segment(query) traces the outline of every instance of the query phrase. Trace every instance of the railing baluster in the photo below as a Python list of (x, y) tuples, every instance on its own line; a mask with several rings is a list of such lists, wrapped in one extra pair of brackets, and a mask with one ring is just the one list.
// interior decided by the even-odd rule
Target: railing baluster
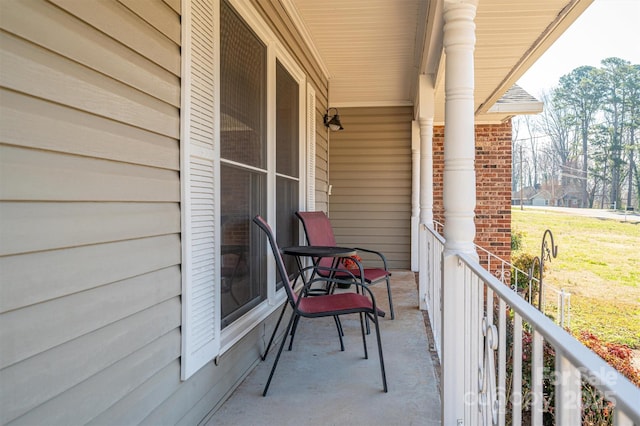
[(474, 339), (476, 336), (473, 329), (473, 324), (474, 312), (472, 311), (473, 299), (472, 295), (475, 289), (473, 283), (470, 279), (471, 275), (471, 271), (465, 266), (463, 269), (464, 301), (464, 316), (463, 320), (465, 325), (464, 334), (461, 338), (466, 340), (464, 355), (464, 361), (465, 369), (464, 373), (465, 393), (464, 397), (468, 399), (465, 403), (465, 419), (469, 419), (471, 425), (474, 425), (473, 418), (474, 411), (472, 409), (474, 402), (471, 396), (479, 394), (476, 392), (477, 386), (477, 363), (474, 362), (477, 349), (474, 344)]
[[(491, 347), (485, 349), (485, 365), (485, 374), (491, 375), (486, 380), (489, 386), (488, 392), (486, 424), (496, 425), (498, 421), (498, 414), (500, 410), (500, 395), (496, 386), (496, 380), (500, 380), (496, 376), (495, 354), (494, 353), (496, 347), (499, 347), (501, 339), (499, 335), (499, 331), (494, 327), (494, 295), (493, 290), (484, 283), (480, 282), (481, 286), (482, 294), (486, 294), (486, 297), (484, 310), (488, 329), (492, 331), (491, 339), (485, 340), (485, 346), (491, 343)], [(498, 331), (498, 335), (493, 335), (493, 331)]]
[(513, 330), (513, 382), (511, 398), (512, 400), (512, 410), (513, 426), (520, 426), (522, 421), (522, 405), (524, 396), (522, 392), (522, 339), (523, 335), (522, 330), (522, 318), (518, 313), (514, 313)]
[(438, 242), (438, 250), (436, 250), (434, 255), (435, 257), (436, 272), (434, 296), (436, 307), (437, 305), (435, 322), (437, 326), (438, 333), (437, 348), (438, 355), (441, 360), (442, 352), (441, 344), (442, 338), (442, 264), (442, 254), (444, 250), (444, 241), (437, 240)]
[(633, 422), (625, 413), (621, 411), (616, 408), (615, 410), (614, 408), (613, 421), (613, 426), (634, 426)]
[(531, 422), (533, 426), (541, 426), (543, 419), (543, 404), (544, 400), (543, 387), (543, 376), (544, 372), (543, 355), (543, 347), (544, 343), (543, 338), (539, 331), (534, 329), (533, 334), (531, 368), (531, 389), (532, 393), (531, 406)]
[(556, 355), (556, 386), (555, 390), (556, 394), (555, 398), (556, 420), (558, 425), (577, 425), (581, 423), (581, 402), (582, 398), (581, 391), (581, 379), (579, 370), (564, 356), (559, 351)]
[[(472, 302), (474, 309), (474, 314), (472, 318), (472, 324), (475, 340), (475, 374), (473, 378), (473, 383), (477, 393), (482, 390), (482, 385), (479, 386), (480, 373), (484, 367), (483, 365), (484, 345), (483, 347), (484, 340), (482, 326), (485, 315), (484, 308), (484, 301), (483, 292), (484, 284), (476, 274), (469, 269), (468, 271), (474, 290)], [(476, 424), (482, 424), (480, 407), (477, 407), (474, 418), (477, 420)]]
[(571, 326), (571, 301), (570, 294), (568, 294), (567, 299), (567, 325), (566, 325), (569, 329)]
[[(499, 403), (498, 410), (499, 415), (498, 422), (499, 426), (504, 426), (506, 422), (506, 396), (507, 392), (506, 387), (506, 311), (506, 305), (503, 299), (499, 298), (498, 319), (499, 344), (498, 348), (498, 401)], [(493, 291), (492, 293), (492, 300), (493, 298)]]

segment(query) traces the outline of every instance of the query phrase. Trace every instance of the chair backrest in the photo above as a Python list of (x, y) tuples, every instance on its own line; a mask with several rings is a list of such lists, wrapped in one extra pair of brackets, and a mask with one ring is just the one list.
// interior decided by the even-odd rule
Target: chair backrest
[(293, 288), (293, 285), (290, 280), (279, 248), (272, 230), (269, 224), (260, 215), (256, 215), (253, 220), (266, 234), (272, 250), (276, 263), (277, 268), (283, 282), (287, 295), (289, 301), (293, 308), (296, 309), (298, 298)]
[[(309, 245), (318, 246), (337, 246), (332, 227), (329, 219), (323, 211), (304, 212), (299, 211), (294, 214), (299, 218), (303, 225), (306, 237)], [(323, 258), (320, 263), (320, 266), (330, 267), (332, 263), (332, 259), (328, 258)]]
[(324, 212), (320, 211), (308, 212), (297, 211), (296, 215), (302, 222), (309, 245), (320, 246), (336, 246), (336, 242), (332, 227), (329, 219)]

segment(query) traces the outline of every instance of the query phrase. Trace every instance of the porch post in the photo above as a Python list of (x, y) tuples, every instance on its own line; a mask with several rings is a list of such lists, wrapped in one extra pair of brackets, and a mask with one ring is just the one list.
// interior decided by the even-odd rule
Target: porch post
[(433, 138), (434, 102), (435, 104), (434, 86), (432, 78), (427, 75), (420, 75), (418, 83), (419, 93), (419, 110), (420, 156), (420, 215), (419, 236), (419, 287), (420, 309), (427, 309), (426, 297), (429, 275), (429, 268), (434, 266), (428, 264), (427, 231), (433, 228), (433, 150), (432, 146)]
[(420, 102), (419, 122), (420, 128), (420, 149), (421, 169), (420, 202), (420, 222), (429, 228), (433, 228), (433, 150), (432, 146), (433, 136), (434, 108), (435, 99), (434, 90), (434, 85), (431, 77), (426, 75), (420, 75), (419, 80)]
[(412, 120), (412, 142), (411, 146), (412, 152), (412, 197), (411, 220), (411, 270), (415, 272), (419, 271), (419, 225), (420, 203), (420, 132), (419, 125), (416, 120)]
[(476, 194), (474, 162), (475, 152), (474, 129), (474, 73), (473, 54), (475, 42), (475, 19), (477, 0), (445, 0), (443, 14), (445, 24), (443, 41), (446, 57), (445, 92), (445, 126), (443, 196), (445, 222), (444, 235), (446, 242), (443, 256), (442, 321), (442, 368), (443, 376), (442, 399), (442, 424), (449, 425), (473, 424), (472, 416), (477, 410), (474, 403), (479, 391), (464, 385), (477, 382), (477, 365), (466, 365), (472, 363), (465, 343), (471, 338), (465, 335), (466, 329), (464, 274), (456, 253), (462, 252), (477, 258), (474, 245), (475, 232), (474, 213)]

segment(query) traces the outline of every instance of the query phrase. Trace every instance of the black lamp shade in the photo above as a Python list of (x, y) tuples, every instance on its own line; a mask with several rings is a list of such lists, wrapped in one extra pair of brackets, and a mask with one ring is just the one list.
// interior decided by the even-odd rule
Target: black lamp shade
[(340, 121), (340, 118), (338, 113), (337, 112), (337, 108), (336, 110), (336, 114), (330, 117), (328, 113), (330, 110), (336, 108), (332, 108), (328, 110), (324, 117), (324, 123), (330, 130), (335, 131), (339, 131), (344, 129)]

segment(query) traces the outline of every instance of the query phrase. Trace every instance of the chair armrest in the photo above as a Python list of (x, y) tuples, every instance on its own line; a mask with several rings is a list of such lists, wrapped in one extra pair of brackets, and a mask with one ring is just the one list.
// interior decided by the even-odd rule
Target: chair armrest
[[(322, 271), (323, 273), (313, 277), (312, 281), (316, 280), (321, 281), (331, 282), (343, 284), (350, 284), (354, 281), (351, 280), (359, 280), (352, 272), (347, 269), (341, 268), (334, 268), (321, 266), (317, 266), (314, 268), (313, 266), (308, 268), (310, 268), (316, 271)], [(349, 274), (349, 278), (330, 278), (331, 273)]]
[(353, 248), (358, 251), (375, 254), (375, 255), (379, 256), (383, 263), (385, 271), (388, 271), (387, 261), (386, 258), (381, 252), (369, 249), (362, 248), (358, 247)]
[[(300, 291), (299, 294), (305, 294), (310, 296), (317, 295), (319, 290), (323, 294), (331, 294), (335, 285), (340, 284), (352, 284), (356, 278), (354, 274), (350, 271), (338, 268), (334, 268), (318, 266), (316, 267), (311, 267), (308, 269), (313, 269), (312, 275), (308, 278), (307, 282)], [(312, 288), (315, 283), (323, 283), (324, 288)], [(339, 273), (343, 275), (339, 278), (330, 276), (331, 274), (340, 272)]]
[[(362, 294), (366, 294), (371, 301), (373, 312), (380, 316), (384, 317), (385, 313), (376, 307), (377, 305), (375, 297), (371, 289), (364, 282), (364, 278), (358, 279), (351, 271), (340, 268), (334, 268), (318, 266), (314, 269), (320, 269), (324, 272), (330, 273), (333, 272), (338, 272), (342, 274), (348, 274), (349, 278), (331, 278), (327, 276), (316, 275), (311, 279), (309, 281), (303, 290), (310, 289), (312, 284), (318, 282), (326, 282), (332, 284), (340, 284), (351, 285), (362, 288)], [(364, 275), (362, 266), (360, 262), (356, 261), (359, 267), (361, 276), (362, 278)]]

